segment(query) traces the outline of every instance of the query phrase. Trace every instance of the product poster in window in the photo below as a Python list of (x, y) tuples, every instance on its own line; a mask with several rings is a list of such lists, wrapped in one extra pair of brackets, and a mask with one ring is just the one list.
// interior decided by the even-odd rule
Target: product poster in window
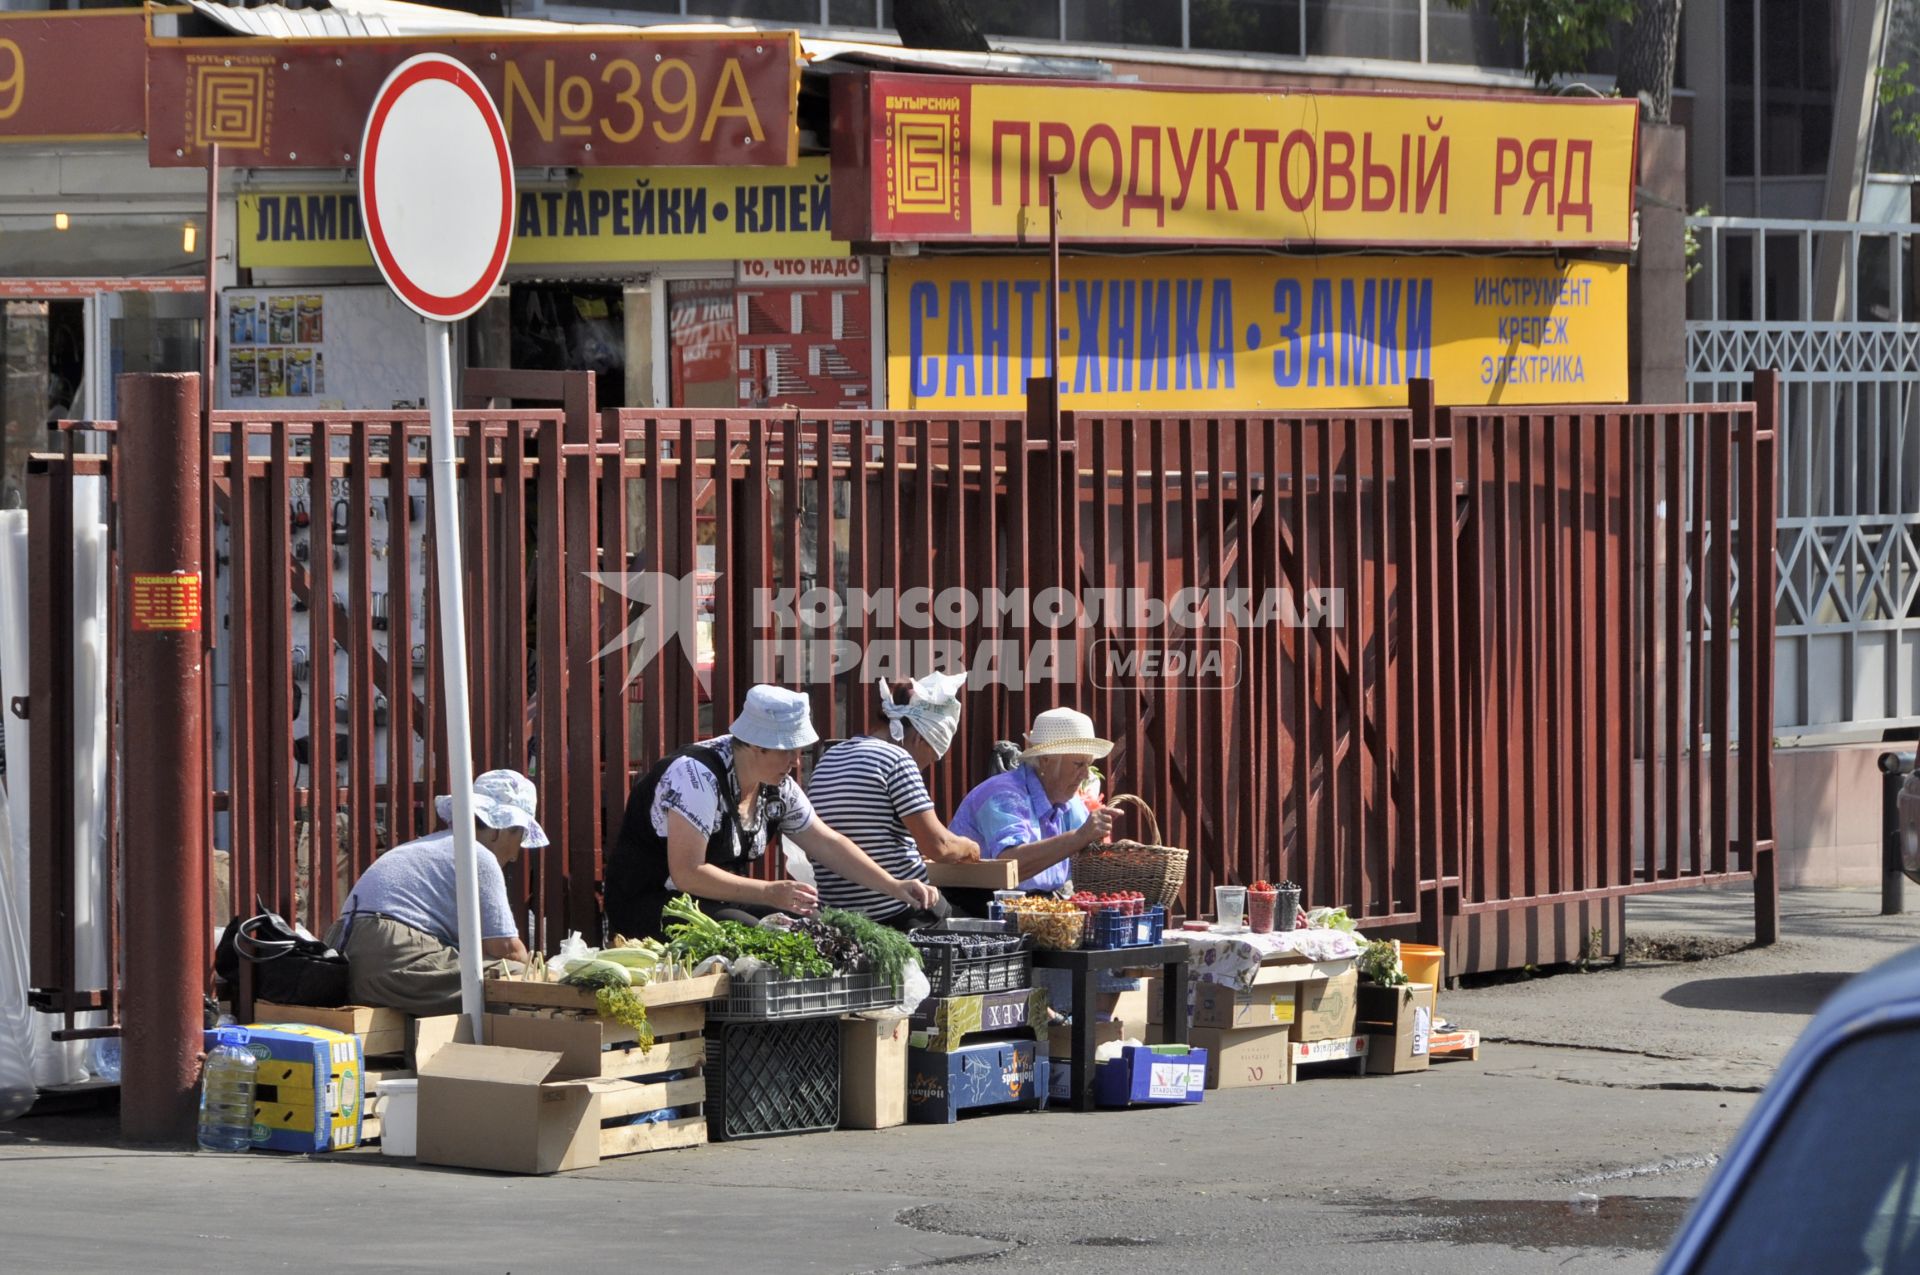
[(425, 400), (420, 320), (384, 287), (352, 286), (313, 288), (302, 289), (238, 288), (222, 295), (225, 316), (219, 326), (226, 366), (220, 406), (227, 409), (386, 410), (394, 403)]

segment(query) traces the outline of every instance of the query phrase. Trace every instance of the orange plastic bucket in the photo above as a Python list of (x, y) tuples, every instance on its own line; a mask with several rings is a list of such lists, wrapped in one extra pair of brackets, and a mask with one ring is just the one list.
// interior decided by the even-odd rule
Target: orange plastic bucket
[(1402, 942), (1399, 946), (1402, 967), (1409, 981), (1413, 983), (1432, 984), (1436, 989), (1436, 996), (1444, 978), (1444, 949), (1437, 946)]

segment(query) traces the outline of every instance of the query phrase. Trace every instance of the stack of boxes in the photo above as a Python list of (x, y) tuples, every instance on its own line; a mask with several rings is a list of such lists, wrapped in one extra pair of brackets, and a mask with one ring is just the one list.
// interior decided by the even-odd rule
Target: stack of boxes
[(969, 957), (950, 952), (922, 954), (932, 993), (913, 1013), (906, 1057), (906, 1118), (915, 1122), (952, 1123), (962, 1110), (981, 1108), (1040, 1108), (1047, 1097), (1048, 994), (1034, 985), (1031, 950), (999, 932), (1005, 928), (990, 922), (976, 924), (989, 939), (1004, 939), (1009, 951)]
[(1208, 978), (1209, 968), (1196, 966), (1190, 994), (1188, 1043), (1208, 1052), (1208, 1088), (1266, 1087), (1294, 1083), (1300, 1066), (1345, 1060), (1363, 1068), (1368, 1047), (1365, 1037), (1357, 1036), (1357, 976), (1352, 959), (1314, 962), (1292, 953), (1267, 954), (1240, 983)]

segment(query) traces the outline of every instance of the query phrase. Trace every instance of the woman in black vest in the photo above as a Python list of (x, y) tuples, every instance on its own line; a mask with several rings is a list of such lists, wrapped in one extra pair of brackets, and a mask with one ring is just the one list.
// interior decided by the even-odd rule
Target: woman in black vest
[(933, 908), (940, 895), (923, 881), (898, 881), (849, 840), (818, 819), (792, 772), (802, 751), (817, 741), (805, 696), (778, 686), (753, 686), (729, 734), (688, 747), (654, 765), (633, 787), (617, 839), (605, 863), (605, 908), (610, 933), (630, 937), (661, 937), (661, 907), (680, 892), (697, 897), (709, 915), (751, 923), (775, 912), (806, 916), (819, 910), (815, 887), (792, 880), (764, 881), (748, 875), (775, 835), (791, 838), (808, 857), (844, 877), (918, 908)]

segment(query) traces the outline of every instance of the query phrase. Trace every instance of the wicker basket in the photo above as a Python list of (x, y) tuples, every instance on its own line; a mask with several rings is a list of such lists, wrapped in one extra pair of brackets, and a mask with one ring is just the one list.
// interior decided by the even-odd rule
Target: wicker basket
[(1151, 843), (1128, 839), (1093, 847), (1073, 857), (1071, 870), (1075, 889), (1097, 892), (1135, 890), (1144, 895), (1148, 905), (1168, 908), (1170, 913), (1184, 886), (1189, 854), (1186, 849), (1159, 844), (1162, 834), (1154, 813), (1144, 800), (1133, 794), (1116, 795), (1107, 805), (1117, 807), (1126, 802), (1135, 805), (1146, 819)]
[(1069, 913), (1057, 912), (1044, 912), (1027, 909), (1014, 912), (1019, 933), (1031, 936), (1038, 947), (1054, 950), (1074, 950), (1079, 948), (1084, 940), (1087, 915), (1077, 910)]

